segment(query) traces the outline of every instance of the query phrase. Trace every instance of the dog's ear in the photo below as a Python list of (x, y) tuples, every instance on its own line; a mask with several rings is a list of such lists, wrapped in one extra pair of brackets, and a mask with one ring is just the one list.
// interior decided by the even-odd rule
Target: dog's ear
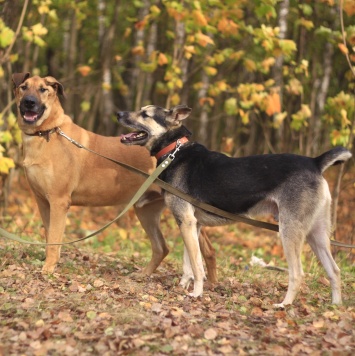
[(26, 73), (14, 73), (12, 76), (12, 80), (14, 85), (14, 89), (18, 88), (20, 85), (21, 84), (30, 77), (30, 73), (28, 72)]
[(185, 105), (178, 105), (170, 109), (168, 116), (166, 118), (167, 121), (173, 124), (177, 125), (181, 124), (181, 121), (187, 118), (190, 114), (192, 110), (192, 109)]
[(57, 92), (58, 95), (63, 95), (61, 96), (65, 97), (64, 88), (62, 84), (57, 80), (54, 77), (48, 76), (44, 78), (44, 79), (47, 85), (54, 87)]

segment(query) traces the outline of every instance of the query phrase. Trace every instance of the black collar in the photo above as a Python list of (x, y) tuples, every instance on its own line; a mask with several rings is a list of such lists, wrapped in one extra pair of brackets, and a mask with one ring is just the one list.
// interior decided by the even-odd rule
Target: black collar
[(29, 136), (35, 136), (44, 137), (48, 143), (50, 140), (50, 136), (52, 133), (57, 132), (57, 127), (51, 129), (43, 131), (38, 131), (32, 134), (24, 133)]

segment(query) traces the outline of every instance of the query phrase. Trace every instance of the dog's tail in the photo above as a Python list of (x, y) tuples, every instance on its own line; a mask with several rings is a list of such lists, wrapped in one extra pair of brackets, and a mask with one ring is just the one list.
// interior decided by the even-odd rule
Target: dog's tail
[(316, 164), (322, 173), (330, 166), (338, 164), (343, 163), (352, 157), (352, 155), (350, 151), (343, 147), (337, 147), (335, 148), (330, 150), (315, 158)]

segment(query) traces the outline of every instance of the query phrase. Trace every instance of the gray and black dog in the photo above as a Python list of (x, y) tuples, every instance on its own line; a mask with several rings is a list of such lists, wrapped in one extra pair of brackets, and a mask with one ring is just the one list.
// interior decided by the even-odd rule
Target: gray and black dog
[[(260, 155), (238, 158), (231, 158), (221, 153), (210, 151), (200, 144), (189, 140), (191, 133), (181, 122), (190, 115), (191, 109), (183, 104), (169, 109), (149, 105), (136, 112), (117, 112), (119, 123), (136, 131), (121, 136), (121, 143), (128, 145), (144, 145), (159, 164), (180, 145), (175, 158), (160, 176), (161, 179), (196, 199), (231, 213), (252, 217), (270, 214), (278, 217), (280, 234), (286, 258), (288, 263), (289, 281), (287, 293), (282, 303), (275, 305), (282, 307), (293, 302), (302, 282), (303, 272), (301, 261), (301, 253), (303, 244), (306, 239), (324, 267), (330, 280), (332, 292), (332, 304), (342, 304), (340, 271), (331, 254), (330, 246), (331, 218), (330, 214), (331, 198), (328, 185), (322, 174), (329, 166), (344, 162), (353, 155), (343, 147), (337, 147), (315, 158), (291, 154), (274, 154)], [(164, 197), (166, 204), (172, 212), (181, 231), (185, 245), (183, 275), (180, 284), (187, 289), (192, 279), (194, 283), (192, 296), (197, 297), (202, 295), (205, 274), (199, 249), (198, 235), (201, 226), (214, 226), (227, 224), (231, 221), (195, 207), (189, 203), (165, 191)]]

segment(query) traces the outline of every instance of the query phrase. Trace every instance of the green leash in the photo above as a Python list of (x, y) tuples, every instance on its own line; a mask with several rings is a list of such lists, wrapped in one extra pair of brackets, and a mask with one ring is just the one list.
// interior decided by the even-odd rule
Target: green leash
[(25, 240), (21, 238), (14, 234), (8, 232), (0, 227), (0, 235), (8, 239), (19, 242), (27, 244), (36, 245), (67, 245), (75, 243), (81, 241), (85, 240), (98, 234), (110, 226), (128, 211), (141, 197), (151, 185), (158, 177), (167, 167), (172, 161), (175, 157), (174, 154), (181, 148), (178, 144), (174, 153), (168, 156), (155, 170), (146, 180), (141, 186), (135, 194), (131, 200), (122, 212), (118, 216), (98, 230), (82, 238), (75, 240), (67, 242), (59, 243), (43, 243)]

